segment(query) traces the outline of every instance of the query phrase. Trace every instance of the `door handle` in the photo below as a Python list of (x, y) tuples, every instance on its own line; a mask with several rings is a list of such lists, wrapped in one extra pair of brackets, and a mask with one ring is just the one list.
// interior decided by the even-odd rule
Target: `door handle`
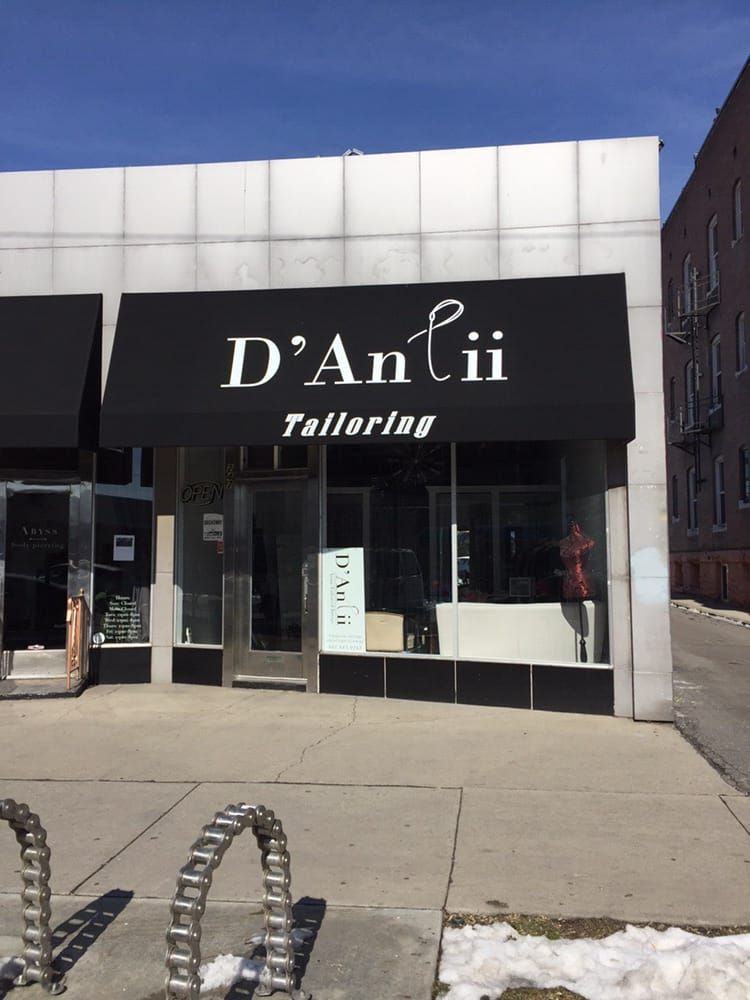
[(303, 607), (303, 614), (306, 615), (309, 613), (309, 577), (307, 564), (305, 560), (302, 567)]

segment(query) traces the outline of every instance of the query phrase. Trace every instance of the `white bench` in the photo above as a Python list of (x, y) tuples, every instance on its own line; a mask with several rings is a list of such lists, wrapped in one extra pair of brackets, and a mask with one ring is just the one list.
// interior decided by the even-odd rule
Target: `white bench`
[[(449, 603), (437, 604), (436, 609), (440, 655), (457, 655), (464, 659), (492, 659), (519, 662), (561, 661), (573, 663), (580, 662), (580, 630), (579, 605), (575, 602), (555, 603), (499, 604), (465, 602), (457, 604), (457, 613), (460, 642), (457, 654), (454, 649), (454, 605)], [(583, 629), (589, 663), (600, 662), (606, 624), (606, 613), (602, 603), (588, 600), (583, 603)]]

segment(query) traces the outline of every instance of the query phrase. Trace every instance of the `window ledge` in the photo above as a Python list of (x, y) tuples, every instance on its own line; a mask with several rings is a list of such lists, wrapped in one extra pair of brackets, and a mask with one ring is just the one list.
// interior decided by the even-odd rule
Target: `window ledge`
[(748, 371), (748, 366), (746, 365), (742, 367), (742, 368), (735, 371), (735, 377), (738, 377), (742, 375)]
[(739, 501), (738, 504), (738, 509), (750, 509), (750, 501)]
[(699, 529), (697, 528), (688, 528), (687, 531), (687, 536), (690, 537), (698, 537), (699, 533)]
[(714, 524), (712, 527), (712, 533), (723, 533), (727, 531), (727, 524)]
[(672, 516), (671, 520), (672, 524), (678, 524), (680, 521), (680, 517), (678, 516)]

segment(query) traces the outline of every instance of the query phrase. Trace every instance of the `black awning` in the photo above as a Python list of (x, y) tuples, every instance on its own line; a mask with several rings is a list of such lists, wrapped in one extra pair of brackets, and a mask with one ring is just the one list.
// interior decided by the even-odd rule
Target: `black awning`
[(101, 442), (107, 446), (240, 445), (424, 438), (441, 441), (575, 439), (598, 438), (629, 440), (634, 436), (634, 404), (624, 278), (622, 274), (581, 277), (201, 293), (127, 294), (122, 299), (102, 413)]
[(55, 295), (45, 296), (0, 297), (0, 446), (12, 448), (96, 448), (101, 378), (101, 343), (102, 297), (98, 295)]

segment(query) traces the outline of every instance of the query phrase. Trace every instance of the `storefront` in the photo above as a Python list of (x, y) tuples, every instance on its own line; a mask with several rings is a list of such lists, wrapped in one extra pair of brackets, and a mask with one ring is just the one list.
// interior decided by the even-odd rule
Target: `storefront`
[[(228, 279), (185, 287), (166, 267), (135, 283), (127, 275), (144, 250), (185, 253), (185, 245), (134, 247), (120, 237), (126, 271), (114, 309), (105, 290), (104, 344), (106, 388), (98, 406), (102, 300), (95, 296), (9, 296), (0, 300), (4, 372), (34, 371), (26, 386), (9, 373), (2, 439), (3, 670), (16, 678), (59, 669), (65, 598), (83, 591), (92, 611), (93, 676), (101, 682), (175, 682), (288, 688), (332, 693), (662, 718), (670, 713), (661, 692), (670, 665), (639, 659), (638, 608), (646, 606), (650, 631), (666, 629), (667, 604), (650, 548), (634, 546), (638, 530), (659, 531), (659, 514), (642, 506), (640, 459), (649, 438), (643, 389), (642, 309), (633, 276), (647, 264), (602, 253), (595, 266), (543, 264), (493, 274), (482, 265), (494, 239), (502, 261), (503, 226), (481, 233), (482, 258), (466, 251), (466, 222), (457, 233), (465, 258), (455, 277), (392, 272), (359, 282), (353, 264), (342, 280), (290, 274), (269, 286), (230, 290)], [(293, 241), (298, 264), (310, 252), (324, 272), (335, 242), (294, 222), (305, 239), (263, 243), (272, 263)], [(226, 205), (208, 201), (204, 185), (203, 206), (211, 236), (187, 246), (198, 255), (226, 254)], [(61, 330), (61, 310), (85, 304), (91, 314), (79, 341)], [(219, 166), (245, 169), (287, 170), (312, 160)], [(380, 236), (378, 253), (389, 260), (402, 236)], [(177, 168), (157, 168), (161, 190), (185, 175)], [(401, 155), (369, 158), (386, 175)], [(19, 319), (22, 306), (47, 309), (46, 318)], [(429, 245), (422, 183), (422, 260)], [(358, 165), (345, 160), (340, 173), (357, 179)], [(53, 395), (62, 384), (71, 390), (64, 407)], [(257, 240), (239, 245), (244, 259), (257, 251)], [(295, 184), (284, 202), (290, 213), (300, 192)], [(584, 246), (582, 219), (568, 235)], [(622, 237), (629, 222), (618, 222), (609, 236)], [(354, 234), (341, 243), (363, 253)], [(134, 200), (143, 173), (129, 187)]]

